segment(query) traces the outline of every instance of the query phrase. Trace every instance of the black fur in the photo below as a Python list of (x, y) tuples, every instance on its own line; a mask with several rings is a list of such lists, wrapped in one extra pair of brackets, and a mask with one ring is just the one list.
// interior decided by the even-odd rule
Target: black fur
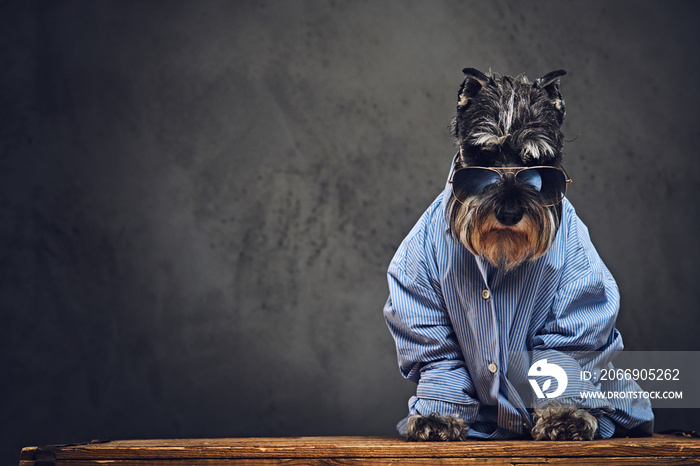
[(426, 416), (416, 415), (409, 417), (406, 432), (406, 439), (413, 441), (448, 441), (465, 440), (467, 435), (468, 429), (463, 420), (458, 417), (447, 415), (441, 415), (437, 413), (432, 413)]
[[(467, 165), (492, 166), (536, 165), (560, 165), (563, 153), (563, 135), (561, 128), (565, 114), (565, 104), (559, 92), (559, 77), (565, 74), (564, 70), (550, 73), (532, 84), (523, 76), (513, 77), (496, 75), (488, 77), (473, 69), (464, 69), (466, 76), (459, 90), (457, 110), (451, 126), (453, 135), (461, 153), (461, 162)], [(526, 150), (528, 141), (547, 145), (547, 151), (539, 161)], [(486, 135), (504, 139), (499, 143), (485, 143), (479, 141), (479, 136)]]
[(549, 403), (546, 405), (536, 408), (534, 417), (535, 425), (530, 432), (534, 440), (592, 440), (597, 429), (598, 425), (597, 418), (590, 413), (574, 406), (560, 403)]

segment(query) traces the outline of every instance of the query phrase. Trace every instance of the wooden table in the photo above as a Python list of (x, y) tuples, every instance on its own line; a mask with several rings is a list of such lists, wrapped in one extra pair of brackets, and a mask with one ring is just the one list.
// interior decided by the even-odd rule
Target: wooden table
[(308, 464), (346, 464), (393, 465), (442, 464), (454, 465), (491, 464), (606, 464), (642, 465), (649, 464), (700, 464), (700, 439), (663, 435), (646, 438), (621, 438), (584, 442), (484, 441), (472, 440), (461, 442), (408, 442), (400, 438), (386, 437), (323, 437), (139, 440), (117, 441), (65, 446), (27, 447), (22, 450), (20, 466), (75, 465), (133, 465), (166, 466), (243, 464), (248, 465), (277, 464), (295, 465)]

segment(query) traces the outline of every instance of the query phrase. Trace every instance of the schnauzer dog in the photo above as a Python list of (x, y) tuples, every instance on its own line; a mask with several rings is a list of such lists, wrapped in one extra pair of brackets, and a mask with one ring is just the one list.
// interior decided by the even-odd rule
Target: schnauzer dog
[(606, 400), (591, 404), (572, 398), (531, 407), (523, 406), (506, 376), (509, 351), (562, 352), (572, 347), (580, 351), (614, 351), (622, 349), (622, 340), (614, 326), (619, 303), (616, 284), (593, 248), (587, 231), (564, 196), (570, 180), (562, 165), (565, 104), (559, 90), (559, 79), (566, 71), (554, 71), (531, 83), (524, 77), (499, 76), (468, 68), (458, 94), (457, 109), (451, 127), (459, 152), (454, 156), (446, 187), (401, 245), (389, 268), (390, 295), (383, 313), (396, 344), (402, 374), (419, 385), (409, 404), (409, 416), (397, 427), (410, 440), (462, 440), (469, 436), (488, 438), (523, 438), (562, 440), (588, 440), (636, 430), (649, 435), (654, 421), (649, 403), (640, 402), (633, 406)]

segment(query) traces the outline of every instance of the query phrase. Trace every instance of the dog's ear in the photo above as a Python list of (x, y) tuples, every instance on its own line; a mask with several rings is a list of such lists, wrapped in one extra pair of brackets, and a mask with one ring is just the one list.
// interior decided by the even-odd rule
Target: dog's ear
[(558, 110), (564, 112), (565, 110), (564, 102), (559, 91), (559, 78), (567, 73), (565, 70), (557, 70), (547, 74), (533, 83), (533, 87), (544, 90), (549, 98)]
[(493, 80), (492, 78), (477, 70), (472, 68), (465, 68), (461, 71), (465, 74), (465, 78), (460, 88), (458, 95), (458, 107), (465, 109), (471, 99), (475, 97), (483, 87), (489, 84), (493, 84)]

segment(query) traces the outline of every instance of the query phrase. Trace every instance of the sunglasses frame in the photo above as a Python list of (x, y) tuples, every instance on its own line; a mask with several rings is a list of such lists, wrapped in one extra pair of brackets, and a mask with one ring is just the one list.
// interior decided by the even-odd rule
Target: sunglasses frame
[[(471, 168), (475, 168), (494, 171), (500, 176), (499, 186), (503, 181), (503, 177), (504, 173), (512, 173), (515, 179), (519, 173), (525, 170), (542, 168), (559, 170), (565, 176), (565, 181), (564, 192), (563, 192), (560, 200), (553, 204), (542, 204), (543, 207), (552, 207), (557, 205), (562, 202), (566, 194), (569, 184), (573, 182), (564, 169), (553, 166), (542, 166), (520, 167), (494, 167), (472, 166), (465, 167), (461, 167), (453, 171), (453, 172), (447, 182), (452, 185), (455, 174), (459, 171)], [(454, 193), (454, 188), (452, 188), (452, 192), (456, 200), (466, 207), (475, 207), (479, 204), (474, 205), (464, 204)]]

